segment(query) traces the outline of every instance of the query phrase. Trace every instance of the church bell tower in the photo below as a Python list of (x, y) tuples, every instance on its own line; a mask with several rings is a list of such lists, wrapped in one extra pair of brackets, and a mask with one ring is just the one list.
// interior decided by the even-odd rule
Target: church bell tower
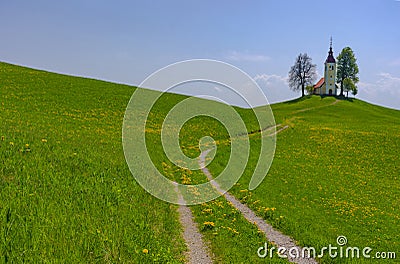
[(324, 76), (325, 84), (323, 88), (326, 88), (320, 92), (323, 94), (328, 95), (337, 95), (336, 76), (336, 61), (333, 55), (332, 46), (332, 38), (331, 36), (330, 45), (330, 49), (328, 53), (328, 56), (325, 62), (325, 67)]

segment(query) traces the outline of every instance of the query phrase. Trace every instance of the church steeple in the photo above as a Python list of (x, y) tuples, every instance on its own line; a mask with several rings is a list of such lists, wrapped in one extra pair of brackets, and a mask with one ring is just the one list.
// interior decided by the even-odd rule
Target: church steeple
[(335, 59), (333, 55), (332, 46), (332, 38), (331, 36), (330, 43), (330, 48), (328, 54), (328, 56), (326, 60), (326, 63), (336, 63)]

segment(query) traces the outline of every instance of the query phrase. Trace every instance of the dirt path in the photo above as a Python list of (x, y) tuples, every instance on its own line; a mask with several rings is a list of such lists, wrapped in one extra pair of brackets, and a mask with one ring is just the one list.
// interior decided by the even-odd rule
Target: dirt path
[(198, 229), (198, 227), (194, 220), (191, 209), (187, 206), (181, 205), (178, 210), (180, 217), (180, 221), (184, 229), (183, 236), (184, 239), (188, 248), (188, 252), (186, 253), (187, 259), (189, 264), (209, 264), (213, 263), (212, 258), (208, 248), (205, 244), (203, 240), (202, 236)]
[[(198, 228), (198, 224), (194, 221), (194, 217), (190, 208), (185, 205), (179, 205), (178, 211), (179, 215), (179, 219), (182, 226), (184, 230), (183, 233), (183, 237), (187, 246), (188, 250), (186, 253), (187, 264), (213, 264), (212, 255), (209, 249), (204, 242), (203, 237)], [(179, 193), (179, 203), (184, 204), (184, 200), (183, 196)], [(176, 185), (175, 192), (180, 193)]]
[(178, 193), (178, 201), (180, 205), (178, 209), (179, 217), (180, 222), (184, 230), (183, 233), (183, 237), (187, 246), (188, 250), (186, 253), (187, 264), (213, 264), (212, 255), (209, 249), (204, 242), (203, 237), (198, 228), (198, 224), (194, 221), (194, 217), (190, 208), (185, 205), (181, 205), (185, 203), (184, 197), (180, 194), (176, 184), (174, 191)]
[(303, 112), (316, 109), (322, 108), (334, 105), (338, 103), (339, 102), (341, 101), (337, 99), (335, 101), (327, 105), (319, 106), (315, 107), (311, 107), (302, 109), (292, 112), (292, 114), (300, 113)]
[[(204, 264), (213, 263), (212, 258), (212, 254), (204, 242), (202, 235), (199, 231), (197, 224), (194, 220), (192, 212), (188, 206), (180, 205), (178, 210), (180, 221), (184, 229), (183, 236), (188, 248), (187, 259), (189, 264)], [(287, 250), (296, 248), (299, 253), (303, 252), (303, 248), (297, 245), (296, 241), (275, 229), (262, 218), (256, 215), (247, 205), (242, 203), (234, 196), (224, 190), (221, 189), (218, 183), (213, 182), (213, 186), (239, 211), (240, 211), (246, 220), (254, 225), (265, 234), (267, 240), (275, 244), (276, 248), (281, 247), (285, 247)], [(211, 149), (202, 152), (199, 159), (199, 163), (202, 171), (207, 177), (210, 182), (214, 179), (209, 170), (205, 167), (205, 159)], [(290, 127), (287, 125), (283, 126), (279, 124), (272, 127), (268, 127), (261, 130), (243, 134), (244, 135), (266, 132), (275, 129), (275, 131), (268, 136), (276, 135)], [(305, 264), (315, 264), (319, 263), (315, 259), (302, 257), (296, 258), (288, 256), (287, 260), (292, 263)], [(307, 108), (295, 111), (291, 114), (294, 114), (337, 104), (340, 100), (336, 100), (332, 103), (324, 106)], [(185, 203), (181, 194), (179, 197), (181, 204)]]
[[(301, 253), (303, 249), (297, 245), (293, 239), (288, 236), (283, 234), (275, 229), (263, 219), (255, 214), (246, 204), (242, 204), (238, 199), (226, 191), (221, 189), (218, 183), (213, 182), (213, 186), (224, 196), (227, 201), (231, 202), (234, 207), (241, 212), (245, 219), (251, 223), (256, 225), (266, 236), (267, 240), (275, 244), (277, 248), (280, 247), (284, 247), (288, 250), (292, 248), (296, 248), (297, 252)], [(200, 166), (204, 174), (205, 174), (211, 183), (213, 177), (209, 170), (205, 166), (205, 162), (207, 154), (212, 150), (210, 149), (201, 153), (199, 161)], [(293, 263), (306, 264), (311, 264), (318, 263), (315, 259), (311, 258), (293, 258), (288, 255), (288, 260)], [(285, 126), (274, 132), (276, 134), (288, 128), (288, 126)]]
[[(184, 230), (183, 237), (189, 250), (186, 254), (187, 260), (189, 264), (206, 264), (213, 263), (212, 258), (212, 253), (205, 243), (196, 223), (191, 210), (188, 206), (180, 205), (178, 209), (180, 222)], [(296, 245), (296, 241), (276, 230), (263, 219), (255, 214), (247, 205), (243, 204), (235, 197), (229, 193), (221, 189), (218, 183), (213, 182), (213, 185), (236, 209), (240, 211), (245, 218), (251, 223), (256, 225), (265, 235), (268, 241), (272, 242), (278, 247), (284, 247), (288, 249), (293, 248), (297, 248), (298, 252), (302, 252), (302, 248)], [(205, 166), (205, 160), (207, 155), (211, 150), (211, 149), (201, 152), (199, 160), (200, 168), (210, 181), (214, 178)], [(315, 259), (301, 258), (294, 259), (289, 257), (287, 258), (290, 262), (302, 264), (317, 263)], [(279, 128), (269, 135), (275, 135), (290, 127), (286, 125), (282, 127), (283, 126), (279, 124), (275, 126), (258, 132), (263, 132), (278, 128)], [(184, 200), (181, 194), (179, 197), (179, 203), (184, 205)], [(176, 192), (179, 193), (178, 188), (176, 188)]]

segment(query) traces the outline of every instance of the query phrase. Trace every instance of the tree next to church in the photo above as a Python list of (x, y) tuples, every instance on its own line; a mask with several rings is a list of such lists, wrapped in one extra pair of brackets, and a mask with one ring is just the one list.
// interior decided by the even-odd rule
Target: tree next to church
[(289, 72), (289, 85), (292, 90), (297, 91), (302, 90), (302, 96), (306, 95), (305, 94), (305, 90), (306, 86), (312, 84), (316, 77), (316, 65), (312, 63), (312, 59), (306, 53), (302, 54), (300, 53), (296, 59), (295, 64), (291, 68)]
[(357, 88), (356, 84), (359, 80), (358, 75), (359, 70), (354, 53), (350, 47), (345, 47), (337, 57), (337, 80), (340, 84), (341, 91), (339, 96), (344, 96), (344, 91), (349, 92), (350, 90), (353, 94)]

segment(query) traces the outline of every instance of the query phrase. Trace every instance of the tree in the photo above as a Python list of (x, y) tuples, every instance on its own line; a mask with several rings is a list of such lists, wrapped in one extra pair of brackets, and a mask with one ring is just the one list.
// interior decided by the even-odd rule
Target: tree
[(358, 92), (358, 88), (356, 86), (355, 89), (352, 90), (352, 93), (354, 97), (356, 96)]
[(347, 78), (351, 80), (354, 86), (359, 80), (358, 76), (357, 75), (359, 71), (358, 65), (357, 65), (355, 56), (351, 48), (349, 47), (345, 47), (341, 52), (337, 58), (337, 79), (340, 84), (341, 92), (340, 91), (340, 96), (344, 96), (344, 89), (346, 89), (344, 83)]
[(350, 90), (353, 95), (357, 94), (358, 90), (357, 92), (357, 86), (356, 86), (351, 78), (345, 78), (343, 81), (343, 90), (347, 92), (347, 96), (348, 98), (348, 93)]
[(300, 53), (296, 59), (295, 64), (291, 68), (289, 72), (289, 84), (290, 88), (294, 91), (302, 90), (302, 98), (305, 94), (305, 87), (312, 84), (316, 78), (316, 65), (312, 64), (312, 60), (306, 53), (302, 54)]
[(307, 85), (305, 89), (306, 89), (308, 95), (312, 95), (314, 91), (314, 86), (312, 85)]

